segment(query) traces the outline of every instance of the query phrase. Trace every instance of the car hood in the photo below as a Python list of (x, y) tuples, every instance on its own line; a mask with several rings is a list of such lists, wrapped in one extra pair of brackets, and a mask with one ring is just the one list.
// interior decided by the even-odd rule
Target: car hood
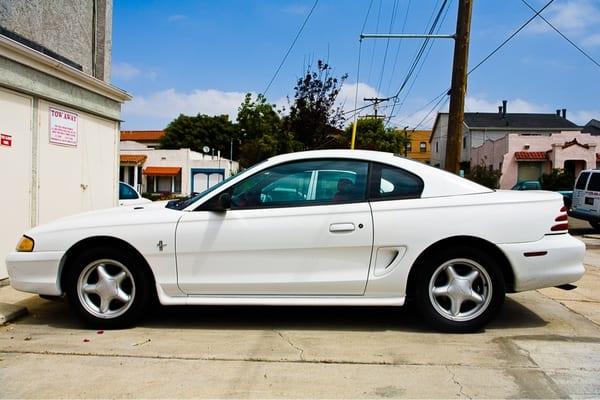
[(166, 208), (167, 201), (152, 202), (152, 203), (130, 206), (123, 206), (86, 212), (64, 217), (45, 224), (40, 225), (29, 230), (26, 234), (33, 237), (40, 234), (52, 232), (72, 230), (92, 230), (98, 228), (144, 225), (167, 223), (176, 223), (181, 216), (183, 211)]

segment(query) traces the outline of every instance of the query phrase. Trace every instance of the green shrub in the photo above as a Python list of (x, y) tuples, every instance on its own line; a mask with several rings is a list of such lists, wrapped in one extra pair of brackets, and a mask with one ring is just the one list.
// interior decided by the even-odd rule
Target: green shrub
[(470, 169), (465, 175), (465, 178), (492, 189), (497, 189), (499, 186), (499, 181), (501, 174), (501, 170), (491, 170), (487, 168), (483, 165), (478, 165)]
[(562, 169), (553, 169), (551, 173), (542, 175), (541, 180), (542, 189), (546, 190), (555, 191), (563, 190), (567, 191), (573, 189), (574, 183), (575, 178), (568, 174)]

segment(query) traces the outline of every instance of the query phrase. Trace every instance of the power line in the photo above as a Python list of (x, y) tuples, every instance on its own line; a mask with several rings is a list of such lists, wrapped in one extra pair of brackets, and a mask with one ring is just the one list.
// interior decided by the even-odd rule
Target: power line
[[(550, 22), (544, 17), (541, 14), (537, 13), (537, 17), (538, 16), (545, 22), (555, 31), (569, 43), (580, 52), (593, 63), (600, 68), (600, 63), (591, 56), (571, 40)], [(537, 10), (531, 6), (526, 0), (521, 0), (528, 8), (535, 12)]]
[[(370, 80), (372, 71), (375, 55), (375, 51), (377, 42), (375, 41), (374, 40), (371, 54), (371, 58), (368, 75), (367, 78), (367, 84)], [(377, 34), (379, 32), (380, 14), (381, 16), (382, 1), (384, 0), (380, 0), (379, 3), (377, 18), (376, 23), (376, 28), (375, 30)]]
[(550, 5), (555, 1), (553, 0), (549, 0), (545, 5), (530, 18), (526, 21), (515, 31), (506, 39), (501, 43), (491, 52), (479, 62), (479, 63), (469, 70), (468, 74), (472, 73), (490, 58), (503, 47), (532, 21), (543, 11)]
[[(534, 15), (526, 21), (510, 35), (479, 62), (467, 72), (468, 76), (486, 62), (496, 53), (503, 47), (511, 40), (542, 12), (549, 6), (553, 3), (554, 0), (549, 0), (540, 10), (536, 11)], [(428, 104), (432, 103), (436, 99), (445, 94), (447, 94), (450, 89), (448, 88), (438, 95), (431, 101)]]
[[(413, 88), (421, 72), (429, 54), (433, 46), (434, 41), (431, 41), (428, 46), (427, 50), (412, 82), (408, 88), (403, 98), (399, 103), (399, 107), (398, 112), (399, 113), (401, 109)], [(452, 4), (454, 0), (450, 0), (450, 2), (442, 18), (440, 23), (437, 28), (436, 33), (439, 32), (446, 18)], [(387, 121), (390, 122), (391, 118)]]
[(292, 50), (295, 44), (299, 38), (303, 30), (311, 16), (317, 5), (320, 0), (315, 0), (313, 5), (302, 24), (299, 29), (294, 39), (285, 54), (283, 58), (270, 81), (265, 89), (262, 94), (266, 95), (272, 84), (276, 78), (281, 69)]
[[(382, 82), (386, 64), (389, 47), (390, 42), (390, 38), (387, 38), (386, 44), (380, 76), (378, 82), (377, 88), (377, 92), (379, 92), (381, 87)], [(398, 0), (395, 0), (392, 8), (392, 12), (390, 17), (389, 34), (393, 33), (392, 32), (395, 19), (396, 11), (397, 13)]]
[[(394, 100), (392, 108), (390, 115), (393, 115), (396, 106), (398, 102), (398, 98), (401, 92), (404, 88), (410, 79), (416, 68), (428, 44), (430, 39), (426, 38), (423, 42), (415, 58), (408, 71), (406, 76), (396, 94), (392, 97)], [(444, 0), (430, 28), (428, 33), (431, 34), (434, 32), (439, 22), (443, 12), (449, 0)], [(386, 126), (390, 123), (390, 119), (387, 120)]]
[[(387, 90), (386, 90), (388, 93), (392, 83), (393, 77), (395, 73), (398, 60), (402, 42), (401, 38), (399, 41), (398, 39), (398, 45), (396, 51), (396, 52), (392, 66), (392, 71), (390, 75), (390, 79), (388, 83)], [(411, 4), (411, 0), (408, 0), (407, 7), (402, 27), (401, 33), (404, 34), (407, 21), (410, 9)]]

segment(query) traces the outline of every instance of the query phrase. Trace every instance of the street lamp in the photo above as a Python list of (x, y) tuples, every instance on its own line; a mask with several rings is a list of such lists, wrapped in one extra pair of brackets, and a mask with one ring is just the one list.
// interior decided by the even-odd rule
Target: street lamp
[(408, 144), (407, 137), (408, 137), (407, 130), (408, 126), (405, 126), (403, 129), (405, 141), (404, 146), (404, 156), (407, 157), (408, 148)]

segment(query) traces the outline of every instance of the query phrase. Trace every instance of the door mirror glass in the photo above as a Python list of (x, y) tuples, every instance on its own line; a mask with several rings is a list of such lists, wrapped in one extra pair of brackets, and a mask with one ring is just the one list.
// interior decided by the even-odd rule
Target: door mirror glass
[(230, 193), (226, 192), (221, 194), (218, 197), (217, 206), (215, 211), (225, 211), (231, 208), (231, 198)]

